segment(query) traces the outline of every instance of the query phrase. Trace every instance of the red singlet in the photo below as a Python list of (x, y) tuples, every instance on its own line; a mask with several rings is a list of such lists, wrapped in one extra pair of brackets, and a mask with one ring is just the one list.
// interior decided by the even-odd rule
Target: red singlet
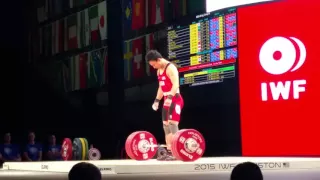
[[(170, 107), (166, 106), (163, 106), (162, 113), (162, 118), (165, 122), (167, 120), (180, 121), (180, 117), (181, 111), (184, 105), (184, 102), (182, 97), (180, 93), (178, 93), (173, 96), (171, 105)], [(164, 100), (166, 100), (167, 96), (169, 95), (173, 85), (170, 78), (167, 75), (166, 71), (169, 65), (171, 65), (171, 63), (168, 63), (165, 68), (164, 71), (160, 74), (158, 71), (158, 76), (159, 86), (160, 86), (164, 96)]]

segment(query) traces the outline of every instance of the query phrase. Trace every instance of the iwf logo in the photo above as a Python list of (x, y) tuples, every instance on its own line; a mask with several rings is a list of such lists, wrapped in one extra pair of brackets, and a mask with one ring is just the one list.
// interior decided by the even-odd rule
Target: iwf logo
[[(294, 37), (288, 37), (290, 38), (282, 37), (273, 37), (268, 40), (262, 45), (259, 56), (260, 62), (261, 67), (268, 73), (274, 75), (280, 75), (293, 72), (299, 69), (304, 63), (306, 59), (306, 49), (303, 43), (298, 39)], [(268, 101), (268, 96), (267, 89), (270, 88), (271, 93), (273, 100), (279, 100), (280, 95), (285, 100), (289, 99), (290, 92), (292, 86), (293, 96), (294, 99), (299, 99), (300, 93), (305, 91), (306, 80), (292, 80), (294, 81), (289, 81), (267, 82), (261, 83), (261, 95), (262, 101)]]

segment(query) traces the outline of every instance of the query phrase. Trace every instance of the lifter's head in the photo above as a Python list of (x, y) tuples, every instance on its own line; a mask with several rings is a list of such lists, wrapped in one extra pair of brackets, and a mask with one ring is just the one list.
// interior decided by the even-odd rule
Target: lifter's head
[(148, 51), (148, 52), (145, 57), (146, 61), (148, 61), (149, 65), (153, 67), (155, 69), (159, 69), (163, 67), (163, 62), (162, 64), (163, 59), (162, 55), (156, 50), (152, 50)]
[(101, 180), (102, 178), (100, 170), (94, 165), (90, 163), (82, 162), (81, 163), (75, 164), (71, 169), (69, 172), (68, 177), (69, 180)]

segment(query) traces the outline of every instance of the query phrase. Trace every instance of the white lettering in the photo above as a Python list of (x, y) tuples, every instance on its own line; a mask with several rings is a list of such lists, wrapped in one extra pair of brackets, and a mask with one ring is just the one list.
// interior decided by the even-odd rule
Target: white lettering
[(293, 95), (294, 99), (299, 99), (300, 95), (300, 92), (305, 92), (305, 87), (302, 87), (302, 85), (306, 85), (306, 80), (296, 80), (294, 81), (293, 82)]
[(180, 150), (181, 154), (185, 155), (187, 157), (192, 160), (193, 158), (193, 156), (185, 151), (185, 150), (182, 149)]
[(262, 101), (267, 101), (267, 83), (261, 83), (261, 95)]
[(275, 82), (270, 82), (270, 87), (273, 99), (274, 100), (279, 100), (280, 96), (281, 95), (283, 99), (287, 100), (289, 97), (290, 87), (291, 83), (290, 81), (286, 81), (284, 85), (283, 86), (283, 82), (278, 82), (276, 86)]
[[(283, 81), (275, 82), (270, 82), (269, 84), (270, 92), (271, 90), (272, 99), (276, 101), (280, 99), (281, 96), (283, 100), (288, 100), (289, 98), (291, 86), (292, 86), (293, 96), (294, 99), (298, 99), (300, 98), (300, 94), (301, 92), (305, 92), (305, 87), (302, 85), (306, 85), (306, 80), (296, 80), (292, 81), (288, 81), (282, 82)], [(261, 83), (261, 97), (262, 101), (267, 101), (268, 99), (268, 84), (266, 83)]]

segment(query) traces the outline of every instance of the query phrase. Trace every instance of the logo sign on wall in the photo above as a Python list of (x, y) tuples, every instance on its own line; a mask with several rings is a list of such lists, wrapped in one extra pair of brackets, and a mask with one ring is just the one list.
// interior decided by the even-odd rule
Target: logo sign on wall
[(320, 33), (316, 29), (318, 20), (320, 16), (317, 9), (320, 5), (320, 1), (311, 1), (292, 0), (288, 1), (280, 1), (238, 8), (239, 67), (240, 99), (241, 116), (242, 150), (243, 155), (250, 156), (276, 156), (299, 155), (320, 155), (319, 135), (320, 119), (318, 113), (319, 109), (320, 91), (320, 64), (319, 57)]

